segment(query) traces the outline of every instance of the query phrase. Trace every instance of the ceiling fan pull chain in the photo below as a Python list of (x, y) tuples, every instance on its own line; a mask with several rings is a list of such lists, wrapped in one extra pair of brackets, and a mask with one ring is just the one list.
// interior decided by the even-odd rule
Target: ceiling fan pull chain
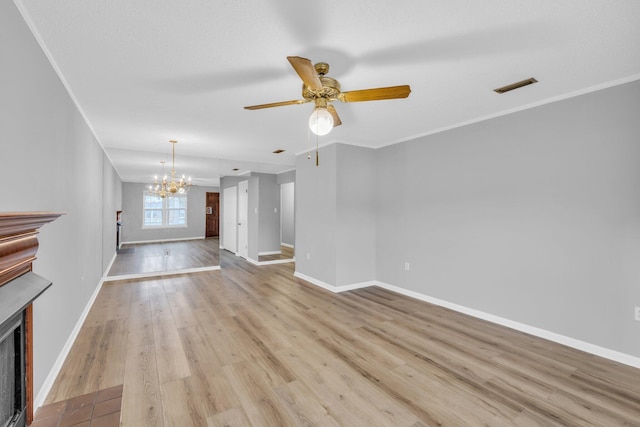
[(310, 133), (311, 132), (309, 127), (307, 127), (307, 136), (308, 154), (307, 159), (310, 159), (311, 157), (310, 153), (311, 151)]

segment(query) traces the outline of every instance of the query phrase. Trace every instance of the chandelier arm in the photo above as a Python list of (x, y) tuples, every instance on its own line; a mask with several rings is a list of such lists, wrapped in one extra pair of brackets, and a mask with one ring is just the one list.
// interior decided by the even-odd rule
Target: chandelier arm
[(158, 183), (157, 176), (154, 180), (154, 184), (149, 186), (149, 192), (164, 198), (172, 195), (176, 193), (184, 194), (188, 192), (192, 185), (190, 177), (186, 182), (184, 175), (177, 183), (175, 179), (175, 148), (176, 140), (171, 140), (168, 142), (172, 143), (172, 161), (171, 178), (170, 183), (167, 179), (167, 175), (164, 172), (164, 161), (160, 162), (163, 164), (163, 178), (160, 184)]

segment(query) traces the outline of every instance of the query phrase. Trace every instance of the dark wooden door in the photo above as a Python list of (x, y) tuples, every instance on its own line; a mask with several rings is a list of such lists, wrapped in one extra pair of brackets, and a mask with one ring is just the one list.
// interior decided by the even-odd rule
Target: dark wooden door
[(205, 237), (219, 237), (219, 222), (220, 218), (219, 211), (219, 193), (206, 192), (206, 230)]

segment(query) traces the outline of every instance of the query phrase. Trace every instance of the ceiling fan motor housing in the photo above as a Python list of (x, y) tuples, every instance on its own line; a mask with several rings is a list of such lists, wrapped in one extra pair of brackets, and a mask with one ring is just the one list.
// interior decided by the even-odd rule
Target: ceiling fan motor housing
[(337, 80), (323, 75), (319, 75), (319, 78), (322, 84), (322, 89), (318, 90), (314, 90), (310, 88), (303, 84), (303, 88), (302, 93), (303, 98), (308, 101), (312, 101), (317, 98), (324, 98), (329, 101), (333, 101), (337, 100), (341, 90), (340, 88), (340, 84)]

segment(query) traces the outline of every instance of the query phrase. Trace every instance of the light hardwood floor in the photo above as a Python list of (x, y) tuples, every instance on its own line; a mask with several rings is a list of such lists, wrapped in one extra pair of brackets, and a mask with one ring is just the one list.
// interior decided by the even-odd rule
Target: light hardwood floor
[(208, 238), (183, 241), (176, 241), (134, 244), (126, 244), (119, 250), (115, 260), (109, 271), (108, 276), (115, 276), (135, 274), (144, 274), (205, 267), (219, 266), (219, 238)]
[(401, 426), (558, 425), (593, 426), (640, 425), (640, 370), (626, 366), (378, 288), (363, 289), (336, 295), (292, 277), (293, 263), (257, 267), (222, 250), (220, 271), (105, 283), (46, 401), (50, 403), (123, 383), (122, 426)]
[(285, 260), (289, 260), (294, 258), (294, 249), (286, 246), (281, 246), (281, 254), (265, 255), (260, 255), (258, 262), (266, 261)]

